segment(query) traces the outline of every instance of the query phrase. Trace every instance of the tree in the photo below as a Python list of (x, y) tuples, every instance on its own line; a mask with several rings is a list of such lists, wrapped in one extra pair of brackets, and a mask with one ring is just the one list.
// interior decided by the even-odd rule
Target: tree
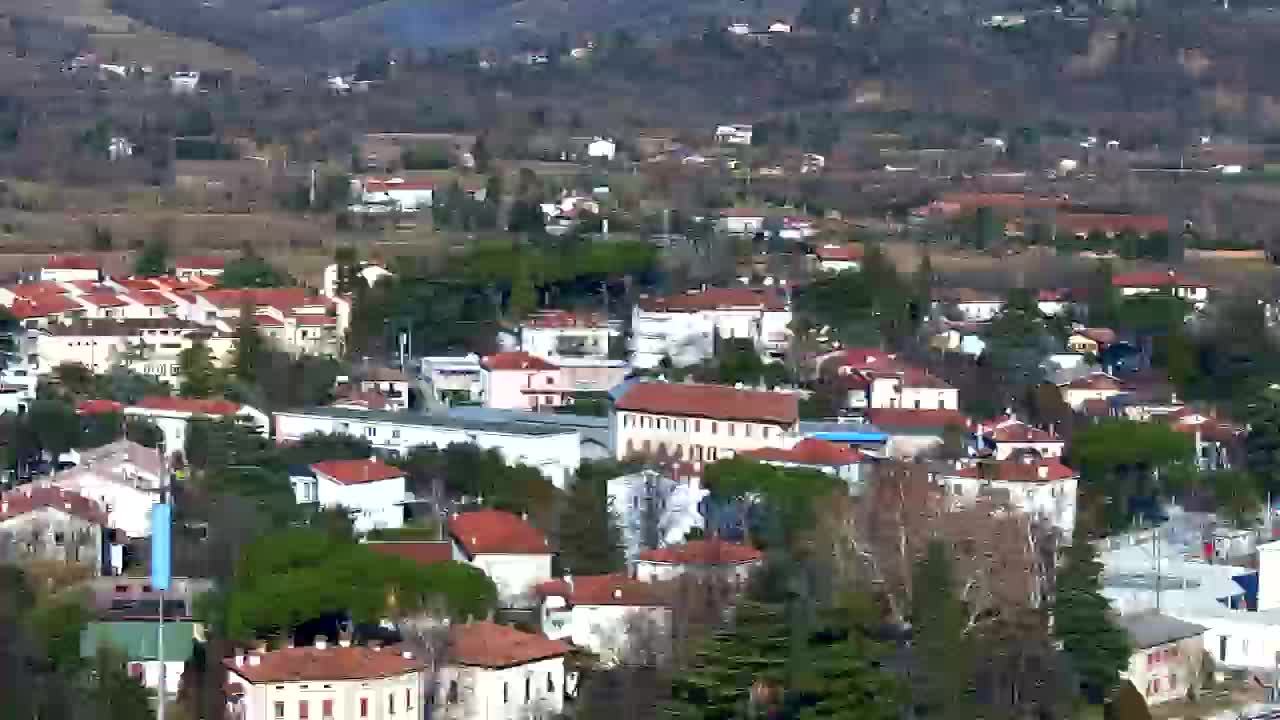
[(1087, 289), (1087, 318), (1090, 326), (1113, 328), (1118, 324), (1119, 316), (1120, 295), (1113, 283), (1113, 275), (1111, 263), (1105, 260), (1098, 263), (1088, 282)]
[(64, 401), (47, 399), (37, 399), (31, 406), (29, 413), (29, 422), (34, 432), (38, 445), (56, 461), (59, 455), (75, 447), (80, 437), (80, 419), (72, 405)]
[(58, 365), (54, 370), (54, 377), (61, 388), (72, 395), (84, 397), (93, 395), (95, 388), (95, 376), (91, 369), (81, 363), (75, 362), (65, 362)]
[(529, 273), (528, 268), (522, 265), (513, 280), (508, 303), (508, 317), (515, 321), (519, 321), (536, 309), (538, 304), (536, 291)]
[(335, 291), (337, 295), (344, 296), (354, 292), (357, 280), (359, 280), (359, 264), (356, 249), (350, 245), (335, 250), (334, 259), (337, 270)]
[(125, 437), (129, 440), (149, 448), (159, 448), (163, 441), (163, 433), (153, 421), (145, 418), (130, 417), (125, 419), (124, 428)]
[(247, 255), (227, 263), (222, 274), (219, 278), (219, 286), (227, 289), (276, 287), (289, 284), (289, 277), (261, 258), (253, 255)]
[(918, 322), (922, 322), (929, 316), (931, 312), (934, 278), (933, 266), (929, 250), (925, 247), (921, 260), (913, 276), (912, 283), (916, 318)]
[(1158, 479), (1161, 473), (1175, 464), (1192, 461), (1194, 451), (1194, 439), (1163, 424), (1108, 419), (1076, 431), (1073, 435), (1069, 454), (1071, 465), (1081, 471), (1082, 481), (1091, 492), (1107, 498), (1108, 524), (1113, 528), (1120, 528), (1151, 499), (1164, 495)]
[(610, 573), (621, 570), (624, 564), (623, 543), (617, 517), (610, 505), (605, 478), (580, 473), (571, 486), (559, 523), (560, 562), (565, 571), (577, 575), (593, 575)]
[(182, 379), (179, 392), (183, 397), (206, 398), (218, 393), (222, 387), (222, 374), (214, 364), (210, 350), (204, 342), (196, 341), (179, 353), (178, 363)]
[(257, 327), (254, 315), (254, 305), (251, 298), (246, 297), (240, 308), (240, 315), (236, 329), (236, 339), (232, 355), (231, 372), (242, 383), (256, 383), (263, 361), (263, 356), (266, 351), (265, 342)]
[(914, 701), (921, 714), (927, 717), (964, 719), (973, 718), (972, 676), (973, 652), (972, 639), (967, 634), (967, 612), (958, 595), (948, 546), (938, 541), (930, 541), (927, 546), (925, 556), (916, 563), (912, 587), (912, 637), (913, 665), (916, 669)]
[(1245, 472), (1235, 471), (1222, 471), (1211, 474), (1206, 484), (1211, 487), (1218, 512), (1238, 528), (1251, 528), (1263, 504), (1259, 485), (1255, 478)]
[(134, 274), (140, 277), (151, 277), (165, 275), (169, 270), (169, 259), (170, 247), (168, 241), (163, 237), (158, 237), (150, 240), (145, 244), (135, 261)]
[(1111, 621), (1109, 601), (1101, 593), (1102, 566), (1091, 543), (1083, 533), (1078, 533), (1073, 543), (1066, 549), (1063, 564), (1058, 573), (1052, 608), (1054, 634), (1061, 643), (1087, 699), (1093, 704), (1099, 704), (1117, 683), (1121, 672), (1127, 668), (1130, 654), (1128, 635)]
[(124, 423), (124, 417), (119, 413), (111, 412), (109, 413), (91, 413), (80, 417), (81, 431), (76, 446), (80, 448), (92, 448), (101, 447), (118, 439), (121, 435)]

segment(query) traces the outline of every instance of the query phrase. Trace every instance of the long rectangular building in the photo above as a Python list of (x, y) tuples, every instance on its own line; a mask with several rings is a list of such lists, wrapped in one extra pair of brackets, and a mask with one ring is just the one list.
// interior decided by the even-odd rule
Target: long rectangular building
[(339, 433), (366, 438), (375, 448), (406, 454), (414, 447), (432, 445), (442, 448), (455, 443), (471, 443), (485, 449), (496, 449), (509, 464), (520, 463), (538, 468), (558, 488), (564, 489), (579, 467), (581, 460), (581, 438), (577, 431), (552, 426), (517, 421), (491, 422), (452, 416), (336, 408), (316, 408), (276, 413), (274, 417), (274, 435), (278, 443), (290, 443), (310, 433)]

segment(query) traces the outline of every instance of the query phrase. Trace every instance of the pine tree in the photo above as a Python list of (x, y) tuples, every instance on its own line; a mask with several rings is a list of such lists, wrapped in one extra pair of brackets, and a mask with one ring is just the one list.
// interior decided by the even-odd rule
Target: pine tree
[(219, 373), (213, 362), (210, 350), (204, 343), (196, 341), (179, 354), (179, 365), (182, 381), (179, 392), (183, 397), (207, 398), (216, 393), (221, 387)]
[(560, 523), (560, 560), (566, 571), (578, 575), (593, 575), (614, 572), (622, 569), (624, 564), (623, 544), (618, 522), (609, 504), (605, 478), (580, 475), (572, 483)]
[(916, 319), (918, 322), (928, 318), (931, 312), (933, 287), (933, 266), (929, 250), (925, 246), (920, 263), (917, 268), (912, 279)]
[(683, 720), (728, 720), (751, 716), (753, 707), (777, 705), (787, 678), (792, 639), (786, 611), (780, 606), (745, 601), (736, 608), (730, 624), (713, 635), (696, 654), (689, 669), (675, 679), (672, 690), (673, 700), (666, 713), (668, 717)]
[(232, 360), (232, 371), (237, 379), (245, 383), (254, 383), (258, 378), (258, 371), (263, 362), (263, 356), (266, 350), (263, 338), (258, 330), (254, 316), (256, 310), (251, 300), (247, 298), (242, 305), (236, 331), (236, 340)]
[(976, 716), (972, 709), (972, 692), (974, 656), (971, 640), (965, 633), (967, 619), (964, 605), (956, 594), (949, 547), (940, 541), (931, 541), (924, 557), (916, 563), (912, 584), (912, 604), (913, 658), (916, 671), (913, 681), (913, 700), (921, 716), (931, 718), (950, 718), (969, 720)]
[(1108, 600), (1100, 593), (1102, 567), (1092, 546), (1080, 532), (1065, 552), (1064, 565), (1058, 574), (1053, 611), (1054, 634), (1062, 644), (1088, 699), (1095, 704), (1102, 702), (1104, 697), (1118, 682), (1120, 672), (1128, 666), (1130, 647), (1127, 635), (1110, 620)]

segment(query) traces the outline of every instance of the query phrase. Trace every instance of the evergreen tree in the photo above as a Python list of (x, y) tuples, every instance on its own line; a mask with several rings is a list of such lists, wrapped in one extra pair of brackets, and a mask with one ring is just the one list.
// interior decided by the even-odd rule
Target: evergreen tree
[(221, 388), (220, 373), (214, 364), (210, 350), (205, 343), (196, 341), (179, 354), (179, 367), (182, 378), (179, 392), (183, 397), (206, 398), (217, 393)]
[(1096, 327), (1114, 327), (1119, 321), (1120, 297), (1112, 282), (1113, 273), (1111, 264), (1105, 260), (1099, 263), (1089, 281), (1087, 289), (1087, 318), (1090, 325)]
[(913, 658), (915, 670), (913, 701), (922, 717), (970, 720), (976, 716), (972, 708), (972, 692), (974, 656), (970, 638), (966, 634), (967, 615), (963, 603), (956, 594), (949, 547), (940, 541), (931, 541), (927, 548), (925, 557), (918, 561), (914, 570), (912, 585), (912, 606)]
[(537, 308), (537, 293), (527, 268), (522, 265), (519, 269), (516, 276), (512, 281), (511, 292), (508, 304), (508, 313), (511, 319), (516, 320), (522, 319)]
[(334, 258), (337, 269), (335, 291), (337, 295), (346, 295), (353, 292), (359, 271), (359, 265), (355, 248), (348, 246), (339, 248), (335, 252)]
[(1053, 608), (1054, 632), (1070, 661), (1087, 698), (1097, 705), (1119, 682), (1119, 673), (1128, 666), (1130, 646), (1126, 633), (1111, 621), (1108, 601), (1101, 593), (1102, 564), (1097, 560), (1096, 552), (1082, 532), (1066, 550), (1063, 566), (1058, 574)]
[(232, 359), (232, 372), (239, 381), (252, 384), (258, 380), (258, 373), (263, 363), (263, 357), (266, 351), (264, 339), (258, 330), (255, 318), (255, 307), (251, 298), (247, 297), (241, 307), (236, 332), (236, 339)]
[(169, 243), (163, 238), (154, 238), (146, 244), (136, 260), (134, 270), (135, 275), (142, 277), (148, 277), (164, 275), (169, 271)]
[(930, 251), (926, 247), (912, 279), (916, 321), (922, 321), (929, 317), (931, 310), (933, 286), (933, 268)]
[(560, 560), (566, 571), (576, 575), (593, 575), (619, 571), (624, 567), (623, 544), (617, 519), (609, 503), (605, 479), (588, 474), (579, 474), (571, 486), (560, 521)]

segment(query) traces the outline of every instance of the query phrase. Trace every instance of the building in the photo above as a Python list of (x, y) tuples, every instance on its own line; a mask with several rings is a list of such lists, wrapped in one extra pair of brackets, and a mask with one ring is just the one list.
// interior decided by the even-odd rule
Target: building
[(896, 408), (869, 409), (865, 414), (868, 421), (887, 436), (883, 451), (885, 456), (895, 458), (914, 458), (935, 452), (953, 438), (959, 438), (967, 443), (968, 433), (968, 419), (958, 411), (949, 409), (924, 410)]
[(613, 161), (617, 150), (616, 144), (611, 140), (598, 137), (589, 142), (587, 146), (587, 157), (601, 159), (607, 161)]
[(691, 481), (679, 481), (668, 473), (647, 469), (609, 479), (607, 485), (610, 508), (617, 518), (628, 560), (634, 560), (648, 540), (656, 540), (659, 545), (680, 543), (693, 529), (705, 529), (705, 519), (699, 508), (709, 493), (695, 478)]
[(1173, 270), (1165, 272), (1139, 272), (1114, 275), (1111, 284), (1125, 297), (1138, 295), (1167, 294), (1186, 300), (1197, 310), (1202, 309), (1208, 300), (1210, 287), (1204, 283), (1193, 280)]
[(148, 537), (151, 532), (151, 507), (160, 500), (164, 479), (164, 462), (159, 452), (128, 440), (120, 440), (103, 447), (69, 453), (77, 467), (51, 476), (47, 482), (53, 486), (89, 499), (104, 510), (107, 525), (126, 534), (130, 538)]
[(732, 235), (753, 235), (764, 231), (767, 214), (762, 210), (751, 208), (728, 208), (720, 211), (717, 227), (720, 231)]
[(933, 302), (935, 315), (967, 322), (984, 322), (992, 320), (1003, 311), (1005, 299), (997, 294), (969, 288), (943, 288), (935, 291), (935, 298)]
[[(357, 276), (367, 284), (370, 288), (383, 278), (395, 275), (384, 267), (371, 263), (360, 261), (357, 271)], [(327, 266), (323, 273), (322, 282), (323, 294), (327, 297), (335, 297), (339, 295), (338, 291), (340, 266), (335, 263)]]
[(745, 451), (741, 455), (772, 465), (783, 467), (813, 470), (838, 477), (845, 481), (851, 493), (859, 493), (863, 483), (862, 470), (871, 461), (864, 453), (848, 445), (815, 438), (805, 438), (790, 448), (763, 448)]
[(622, 573), (590, 576), (567, 576), (541, 583), (535, 588), (539, 599), (539, 615), (542, 631), (549, 638), (567, 641), (596, 655), (603, 665), (653, 665), (669, 654), (672, 617), (670, 605), (659, 584), (640, 581)]
[(714, 354), (717, 340), (747, 339), (764, 357), (781, 358), (790, 342), (791, 309), (787, 298), (776, 289), (742, 288), (715, 288), (664, 297), (642, 297), (633, 309), (632, 318), (631, 361), (638, 368), (656, 368), (666, 360), (679, 367), (700, 363)]
[(424, 662), (409, 651), (353, 646), (344, 641), (332, 647), (322, 635), (309, 647), (297, 647), (237, 654), (222, 661), (227, 673), (228, 717), (234, 720), (309, 720), (367, 720), (376, 718), (421, 717), (427, 700)]
[(1080, 328), (1069, 336), (1066, 343), (1068, 350), (1075, 353), (1097, 355), (1108, 346), (1115, 343), (1117, 337), (1115, 331), (1107, 328)]
[(764, 553), (754, 548), (729, 542), (714, 537), (706, 540), (692, 540), (679, 544), (642, 552), (634, 565), (635, 577), (646, 582), (663, 582), (687, 577), (698, 581), (711, 580), (725, 583), (736, 588), (743, 587), (753, 572), (763, 564)]
[(192, 419), (235, 419), (265, 435), (269, 427), (269, 417), (251, 406), (220, 399), (202, 399), (160, 396), (149, 396), (141, 399), (136, 404), (125, 409), (125, 416), (144, 418), (156, 424), (164, 436), (163, 452), (171, 454), (185, 451), (187, 434)]
[(310, 466), (313, 476), (309, 482), (300, 478), (291, 478), (298, 503), (316, 503), (320, 506), (329, 508), (342, 507), (352, 517), (354, 530), (359, 533), (366, 533), (376, 528), (401, 528), (404, 522), (404, 505), (407, 497), (405, 472), (373, 458), (350, 460), (332, 460), (316, 463)]
[(1024, 514), (1047, 522), (1060, 530), (1065, 538), (1072, 537), (1075, 525), (1079, 476), (1074, 470), (1062, 464), (1055, 458), (1040, 460), (1029, 457), (1024, 460), (985, 461), (976, 463), (959, 462), (955, 468), (935, 473), (935, 482), (942, 487), (948, 497), (965, 505), (974, 505), (980, 500), (988, 500), (1011, 507)]
[(527, 519), (504, 511), (487, 509), (478, 511), (452, 514), (448, 522), (448, 531), (454, 546), (454, 558), (479, 568), (493, 581), (497, 589), (499, 602), (502, 607), (532, 607), (534, 603), (533, 589), (540, 583), (552, 578), (552, 549), (545, 535), (528, 523)]
[(616, 402), (610, 417), (613, 446), (617, 459), (641, 456), (712, 463), (722, 457), (730, 457), (737, 452), (765, 447), (788, 447), (793, 444), (798, 424), (798, 397), (793, 394), (740, 389), (732, 387), (686, 383), (640, 382), (629, 386)]
[[(731, 145), (748, 146), (752, 144), (753, 129), (751, 125), (747, 124), (718, 125), (714, 133), (716, 144)], [(749, 31), (748, 27), (745, 31)]]
[(0, 562), (53, 561), (84, 566), (95, 575), (118, 574), (120, 567), (112, 562), (110, 530), (103, 509), (87, 498), (43, 483), (32, 483), (0, 495)]
[(921, 410), (958, 410), (958, 390), (925, 370), (909, 365), (882, 351), (852, 349), (827, 356), (821, 362), (821, 369), (829, 374), (834, 370), (835, 376), (831, 381), (841, 395), (843, 407), (852, 410), (864, 410), (872, 408), (903, 408)]
[(1113, 376), (1102, 372), (1096, 372), (1058, 386), (1063, 398), (1064, 402), (1074, 410), (1080, 410), (1087, 401), (1094, 400), (1106, 400), (1117, 395), (1127, 392), (1126, 386)]
[(495, 450), (510, 464), (525, 464), (538, 469), (557, 487), (563, 489), (576, 472), (581, 461), (581, 439), (577, 431), (540, 423), (509, 421), (494, 422), (451, 416), (329, 407), (274, 413), (274, 437), (277, 443), (293, 442), (310, 433), (340, 433), (367, 439), (374, 448), (404, 455), (414, 447), (431, 445), (440, 448), (456, 443), (472, 443), (482, 448)]
[(413, 213), (431, 208), (436, 185), (435, 181), (408, 180), (398, 177), (367, 177), (356, 181), (359, 191), (359, 201), (365, 205), (388, 205), (400, 212)]
[(481, 362), (481, 393), (485, 407), (530, 410), (536, 411), (545, 408), (554, 408), (569, 404), (572, 399), (561, 381), (561, 374), (559, 366), (525, 352), (504, 352), (486, 356)]
[(354, 375), (354, 380), (353, 384), (357, 390), (363, 393), (377, 393), (385, 399), (385, 409), (392, 410), (409, 410), (409, 393), (410, 379), (404, 372), (391, 368), (376, 367), (357, 371)]
[(577, 314), (561, 310), (549, 310), (536, 313), (525, 320), (519, 328), (519, 345), (521, 351), (554, 363), (559, 363), (567, 359), (583, 359), (587, 358), (608, 359), (612, 342), (621, 336), (620, 330), (604, 316), (593, 314)]
[(51, 255), (42, 265), (39, 275), (40, 282), (53, 282), (58, 283), (80, 281), (88, 281), (97, 282), (102, 279), (101, 262), (97, 259), (92, 257), (79, 255)]
[(463, 356), (433, 356), (423, 357), (420, 362), (420, 374), (428, 382), (437, 402), (448, 404), (478, 402), (482, 396), (481, 374), (482, 370), (479, 356), (474, 354)]
[(233, 335), (211, 332), (210, 328), (175, 318), (118, 320), (78, 320), (63, 324), (52, 324), (42, 329), (29, 331), (21, 344), (25, 355), (35, 357), (37, 374), (48, 374), (63, 363), (79, 363), (98, 374), (106, 373), (114, 367), (121, 366), (177, 387), (181, 382), (179, 357), (184, 350), (200, 342), (207, 347), (215, 364), (223, 365), (229, 360), (234, 343)]
[(997, 419), (989, 424), (979, 424), (977, 431), (982, 449), (991, 451), (992, 457), (996, 460), (1005, 460), (1022, 456), (1032, 456), (1038, 458), (1055, 458), (1063, 456), (1065, 441), (1052, 432), (1035, 427), (1019, 420), (1013, 414)]
[(1207, 628), (1156, 612), (1120, 616), (1118, 623), (1129, 635), (1132, 651), (1128, 667), (1122, 674), (1123, 678), (1129, 680), (1150, 705), (1186, 699), (1189, 690), (1199, 689), (1204, 665), (1203, 657), (1205, 650), (1204, 635)]
[(451, 720), (495, 720), (503, 718), (524, 718), (548, 720), (562, 715), (571, 677), (565, 671), (564, 658), (572, 649), (564, 642), (490, 622), (475, 622), (450, 627), (446, 666), (438, 672), (433, 716)]
[(823, 272), (834, 273), (860, 270), (864, 253), (863, 247), (859, 244), (850, 243), (841, 245), (831, 244), (826, 244), (814, 250), (814, 254), (817, 259), (819, 270)]
[(180, 279), (187, 279), (193, 276), (217, 277), (223, 274), (227, 261), (225, 257), (212, 255), (202, 256), (181, 256), (174, 259), (174, 275)]
[[(132, 619), (90, 621), (80, 635), (80, 656), (88, 661), (95, 656), (100, 648), (109, 647), (124, 656), (127, 673), (145, 687), (153, 691), (159, 688), (163, 671), (165, 691), (170, 698), (177, 695), (186, 663), (193, 657), (195, 644), (204, 641), (203, 626), (188, 618), (177, 617), (169, 613), (169, 604), (166, 602), (166, 617), (163, 629), (158, 631), (156, 616)], [(163, 632), (164, 640), (162, 657), (159, 646), (158, 632)]]

